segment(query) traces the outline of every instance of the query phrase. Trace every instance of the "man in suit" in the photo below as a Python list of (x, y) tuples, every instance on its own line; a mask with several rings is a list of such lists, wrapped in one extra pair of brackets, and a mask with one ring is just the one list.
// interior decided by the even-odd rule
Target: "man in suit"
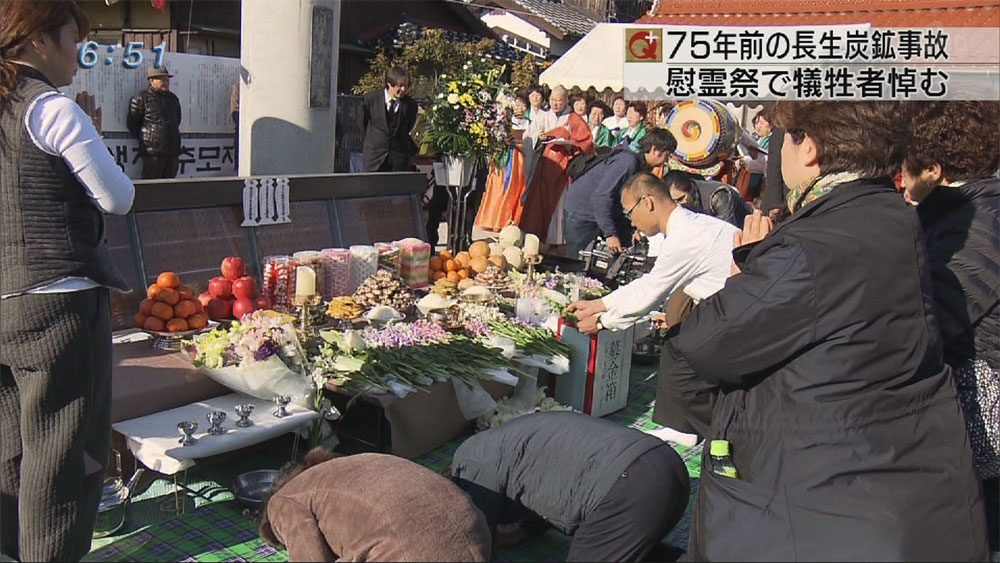
[(410, 77), (408, 71), (399, 67), (392, 67), (386, 74), (386, 88), (369, 93), (364, 98), (360, 120), (360, 126), (364, 136), (363, 149), (365, 172), (383, 172), (408, 170), (410, 166), (410, 158), (417, 153), (417, 147), (410, 136), (410, 132), (415, 124), (418, 108), (416, 101), (406, 95), (410, 85)]

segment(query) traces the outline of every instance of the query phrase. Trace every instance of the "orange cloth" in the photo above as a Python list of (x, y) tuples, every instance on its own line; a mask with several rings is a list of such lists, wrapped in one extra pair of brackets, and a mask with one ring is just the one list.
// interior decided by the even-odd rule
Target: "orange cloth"
[(594, 153), (594, 145), (591, 131), (586, 122), (575, 113), (571, 113), (565, 125), (548, 132), (550, 136), (570, 140), (573, 146), (565, 146), (553, 144), (546, 145), (537, 165), (534, 175), (522, 198), (523, 210), (519, 218), (515, 219), (523, 232), (535, 234), (542, 240), (546, 240), (551, 220), (569, 180), (566, 170), (572, 157), (579, 153)]
[(665, 164), (652, 168), (650, 172), (658, 178), (662, 179), (665, 175), (668, 170), (668, 168)]
[(497, 231), (510, 224), (520, 217), (522, 209), (521, 204), (521, 199), (525, 186), (524, 156), (519, 148), (511, 148), (509, 152), (507, 164), (501, 169), (491, 166), (485, 187), (484, 194), (475, 221), (475, 225), (483, 229)]

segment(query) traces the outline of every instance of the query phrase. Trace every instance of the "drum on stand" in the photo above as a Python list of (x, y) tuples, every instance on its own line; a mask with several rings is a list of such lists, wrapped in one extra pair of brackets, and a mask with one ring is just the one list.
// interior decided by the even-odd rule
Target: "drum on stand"
[(737, 141), (743, 131), (737, 121), (721, 103), (709, 100), (689, 100), (680, 103), (672, 109), (667, 119), (667, 128), (677, 140), (677, 147), (674, 153), (684, 166), (696, 169), (705, 169), (716, 165), (735, 154)]

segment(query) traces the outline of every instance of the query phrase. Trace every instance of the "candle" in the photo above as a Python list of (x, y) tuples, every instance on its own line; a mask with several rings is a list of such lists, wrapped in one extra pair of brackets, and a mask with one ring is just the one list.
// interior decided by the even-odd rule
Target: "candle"
[(296, 291), (295, 293), (297, 297), (310, 297), (316, 293), (315, 289), (316, 275), (315, 270), (308, 266), (300, 266), (296, 268)]
[(538, 236), (529, 233), (524, 236), (523, 253), (525, 257), (538, 255), (539, 251), (539, 245), (540, 241)]

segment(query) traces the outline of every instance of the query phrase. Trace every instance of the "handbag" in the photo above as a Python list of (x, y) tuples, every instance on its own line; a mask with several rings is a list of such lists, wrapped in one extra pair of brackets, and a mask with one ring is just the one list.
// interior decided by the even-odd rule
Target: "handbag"
[(1000, 476), (1000, 372), (991, 368), (986, 362), (980, 359), (974, 359), (953, 370), (959, 398), (972, 448), (975, 468), (978, 477), (983, 480), (994, 478)]

